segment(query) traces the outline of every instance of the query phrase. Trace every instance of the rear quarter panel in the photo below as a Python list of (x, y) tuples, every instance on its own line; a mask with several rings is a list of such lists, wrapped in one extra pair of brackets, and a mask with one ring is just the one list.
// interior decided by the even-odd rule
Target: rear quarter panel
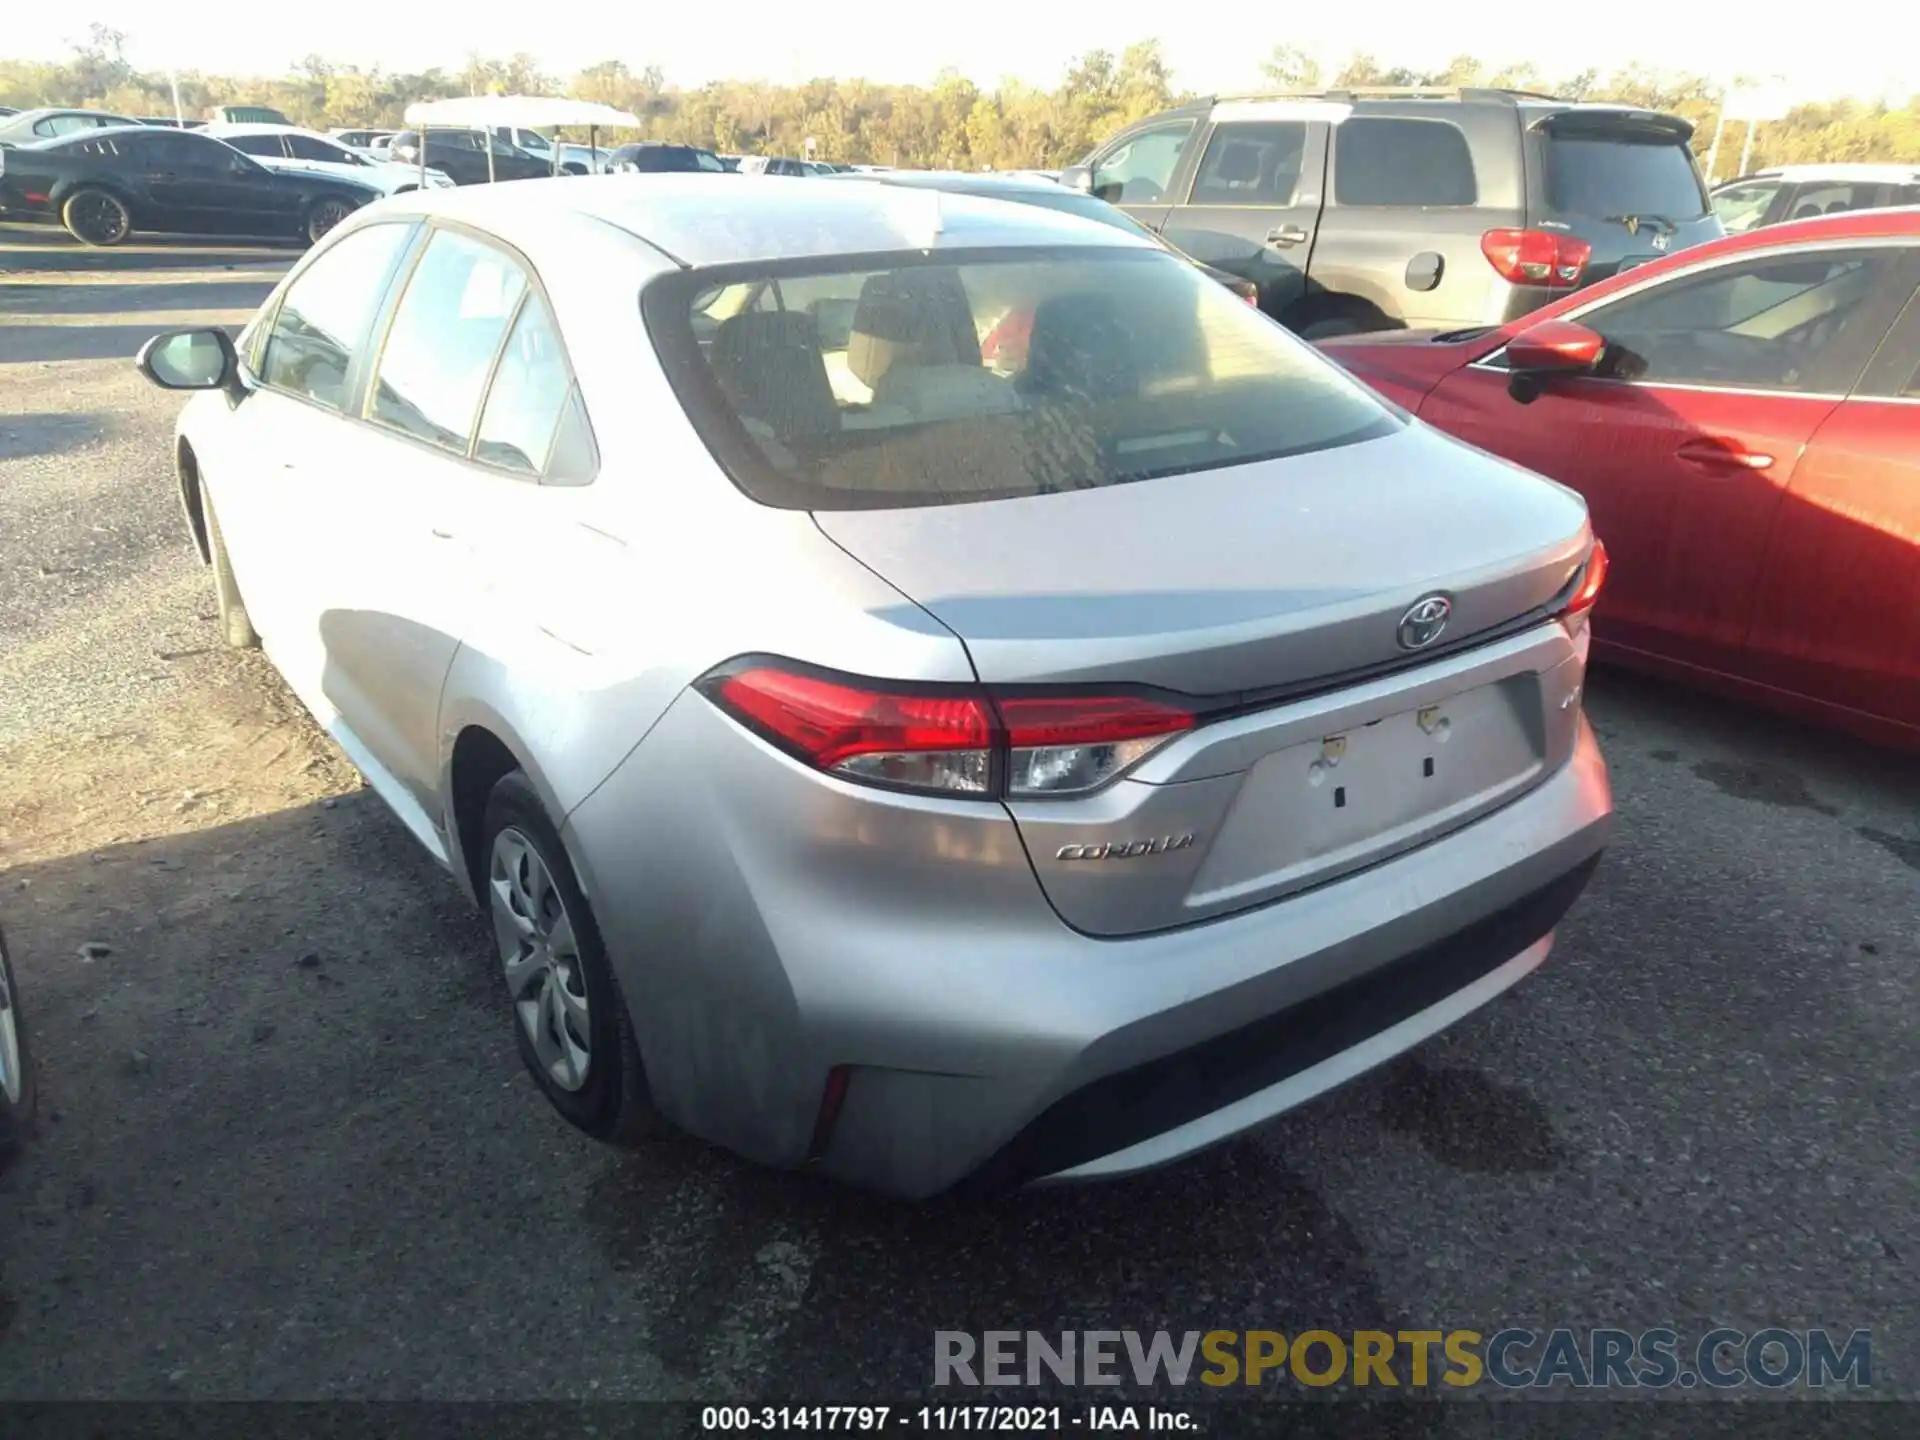
[[(1465, 137), (1475, 170), (1476, 198), (1474, 205), (1454, 207), (1356, 206), (1339, 204), (1339, 149), (1337, 133), (1331, 149), (1324, 207), (1309, 269), (1310, 293), (1359, 296), (1398, 324), (1415, 328), (1497, 323), (1506, 318), (1510, 287), (1491, 269), (1480, 249), (1480, 237), (1488, 228), (1521, 225), (1525, 205), (1517, 113), (1506, 107), (1461, 105), (1455, 102), (1407, 102), (1402, 105), (1367, 109), (1363, 118), (1409, 119), (1454, 125)], [(1442, 262), (1438, 283), (1428, 290), (1415, 290), (1408, 282), (1408, 266), (1417, 256), (1437, 252)]]
[(948, 630), (829, 541), (805, 512), (770, 509), (748, 500), (718, 468), (663, 375), (641, 316), (638, 295), (647, 279), (672, 267), (643, 243), (598, 221), (570, 217), (544, 244), (524, 247), (550, 297), (592, 423), (601, 463), (593, 483), (577, 487), (523, 486), (491, 537), (495, 553), (481, 557), (491, 588), (469, 624), (440, 702), (443, 757), (466, 724), (484, 724), (523, 757), (558, 822), (608, 777), (691, 681), (720, 662), (745, 653), (776, 653), (859, 673), (941, 681), (973, 679), (964, 650)]

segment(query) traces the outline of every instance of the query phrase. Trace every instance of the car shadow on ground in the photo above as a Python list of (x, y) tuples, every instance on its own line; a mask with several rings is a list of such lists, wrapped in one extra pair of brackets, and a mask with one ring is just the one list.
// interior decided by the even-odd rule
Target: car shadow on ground
[[(163, 325), (62, 325), (42, 326), (7, 323), (0, 331), (0, 364), (46, 363), (135, 357), (145, 341), (171, 327)], [(236, 336), (242, 327), (231, 322), (223, 327)]]
[(95, 283), (77, 284), (44, 281), (27, 284), (0, 284), (0, 314), (21, 318), (39, 315), (93, 315), (120, 316), (150, 310), (173, 312), (255, 310), (273, 289), (273, 280), (241, 280)]
[(0, 276), (13, 271), (71, 271), (91, 274), (170, 270), (243, 269), (291, 263), (305, 249), (305, 241), (250, 240), (231, 237), (138, 235), (125, 245), (108, 248), (85, 247), (57, 226), (0, 223)]
[[(100, 412), (0, 414), (0, 461), (55, 455), (82, 448), (108, 435), (112, 428), (112, 416)], [(0, 362), (4, 359), (4, 342), (0, 340)]]
[[(0, 1393), (50, 1344), (82, 1357), (111, 1342), (160, 1292), (184, 1333), (212, 1317), (273, 1333), (288, 1316), (389, 1302), (403, 1312), (413, 1297), (519, 1283), (498, 1260), (560, 1223), (584, 1248), (556, 1258), (566, 1288), (645, 1287), (644, 1343), (678, 1379), (704, 1393), (816, 1398), (928, 1393), (932, 1330), (1138, 1328), (1371, 1328), (1412, 1321), (1389, 1314), (1357, 1233), (1270, 1145), (1233, 1143), (1169, 1171), (1111, 1184), (907, 1203), (876, 1198), (806, 1174), (769, 1171), (681, 1135), (632, 1151), (606, 1150), (560, 1125), (522, 1075), (482, 920), (368, 791), (267, 815), (14, 868), (0, 883), (0, 897), (41, 1059), (43, 1130), (26, 1164), (0, 1188), (8, 1287), (34, 1333), (0, 1348)], [(353, 1236), (344, 1280), (288, 1235)], [(1417, 1129), (1437, 1101), (1429, 1071), (1403, 1082), (1417, 1091), (1395, 1129)], [(253, 1394), (271, 1392), (273, 1361), (263, 1352)], [(553, 1191), (556, 1149), (571, 1182)]]

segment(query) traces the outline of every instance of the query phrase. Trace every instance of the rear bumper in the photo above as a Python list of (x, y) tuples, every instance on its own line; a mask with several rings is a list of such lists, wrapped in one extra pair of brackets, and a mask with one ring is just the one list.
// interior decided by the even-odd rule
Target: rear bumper
[[(799, 768), (689, 694), (676, 702), (638, 751), (570, 817), (564, 831), (622, 983), (657, 1102), (681, 1126), (769, 1164), (808, 1164), (855, 1184), (914, 1198), (956, 1186), (1119, 1175), (1161, 1164), (1240, 1132), (1408, 1048), (1504, 990), (1544, 958), (1552, 927), (1582, 887), (1606, 841), (1613, 811), (1603, 758), (1583, 720), (1571, 760), (1526, 794), (1458, 831), (1368, 869), (1231, 917), (1134, 938), (1101, 940), (1067, 928), (1045, 901), (1011, 821), (999, 807), (856, 791)], [(837, 1065), (852, 1071), (844, 1103), (822, 1145), (815, 1140), (827, 1073)]]
[(1111, 1178), (1153, 1168), (1243, 1132), (1415, 1046), (1511, 987), (1545, 961), (1555, 926), (1578, 897), (1600, 861), (1597, 853), (1572, 870), (1479, 923), (1291, 1008), (1271, 1014), (1203, 1043), (1094, 1082), (1054, 1103), (969, 1179), (984, 1184)]

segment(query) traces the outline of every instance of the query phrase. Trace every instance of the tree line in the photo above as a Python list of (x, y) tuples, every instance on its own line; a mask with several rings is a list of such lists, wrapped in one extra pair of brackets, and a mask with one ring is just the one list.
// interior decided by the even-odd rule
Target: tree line
[[(801, 155), (810, 136), (818, 159), (918, 167), (976, 169), (1053, 168), (1079, 159), (1116, 128), (1193, 97), (1177, 86), (1156, 40), (1141, 41), (1118, 53), (1096, 49), (1074, 60), (1051, 90), (1011, 81), (987, 89), (949, 69), (925, 86), (823, 78), (792, 85), (737, 79), (684, 88), (670, 83), (659, 67), (608, 59), (567, 78), (551, 75), (525, 53), (499, 59), (472, 54), (461, 68), (403, 72), (336, 64), (311, 55), (280, 76), (248, 77), (140, 72), (125, 59), (122, 33), (96, 24), (67, 60), (56, 62), (0, 61), (0, 103), (12, 106), (81, 105), (146, 116), (173, 114), (173, 80), (187, 118), (201, 118), (219, 104), (261, 103), (313, 127), (397, 127), (413, 101), (486, 93), (562, 94), (609, 103), (642, 119), (641, 134), (611, 136), (685, 141), (730, 153)], [(1302, 51), (1281, 44), (1261, 67), (1274, 87), (1479, 84), (1538, 91), (1578, 99), (1619, 101), (1683, 114), (1697, 125), (1695, 148), (1704, 156), (1712, 139), (1719, 101), (1716, 86), (1705, 77), (1635, 66), (1612, 73), (1548, 77), (1529, 65), (1493, 65), (1463, 54), (1437, 72), (1387, 66), (1370, 54), (1356, 53), (1330, 75)], [(1815, 161), (1920, 162), (1920, 95), (1902, 108), (1851, 99), (1804, 105), (1754, 133), (1752, 165)], [(1722, 178), (1735, 170), (1746, 127), (1728, 124), (1716, 169)]]

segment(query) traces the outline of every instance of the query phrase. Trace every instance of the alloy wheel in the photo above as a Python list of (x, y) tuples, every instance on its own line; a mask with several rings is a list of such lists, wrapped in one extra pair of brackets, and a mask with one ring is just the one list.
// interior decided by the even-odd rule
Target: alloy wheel
[(124, 238), (129, 227), (129, 217), (124, 207), (109, 195), (94, 193), (75, 197), (70, 210), (72, 227), (88, 244), (111, 245)]
[(518, 828), (506, 827), (494, 839), (490, 866), (489, 901), (501, 960), (511, 1000), (543, 1070), (560, 1089), (576, 1092), (585, 1084), (592, 1054), (589, 1002), (572, 920), (548, 867), (531, 840)]
[(318, 203), (310, 214), (308, 228), (309, 240), (316, 243), (350, 214), (350, 210), (343, 202), (329, 200)]

